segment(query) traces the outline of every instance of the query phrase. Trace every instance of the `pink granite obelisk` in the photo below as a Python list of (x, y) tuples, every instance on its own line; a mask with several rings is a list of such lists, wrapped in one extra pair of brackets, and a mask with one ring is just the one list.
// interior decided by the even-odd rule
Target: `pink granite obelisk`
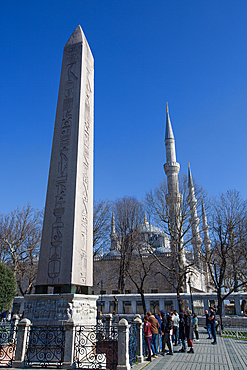
[(36, 294), (59, 293), (80, 293), (87, 294), (93, 284), (92, 276), (93, 272), (93, 135), (94, 113), (94, 59), (82, 29), (79, 25), (69, 39), (64, 48), (63, 58), (57, 106), (46, 202), (42, 239), (39, 260), (38, 272), (36, 284)]

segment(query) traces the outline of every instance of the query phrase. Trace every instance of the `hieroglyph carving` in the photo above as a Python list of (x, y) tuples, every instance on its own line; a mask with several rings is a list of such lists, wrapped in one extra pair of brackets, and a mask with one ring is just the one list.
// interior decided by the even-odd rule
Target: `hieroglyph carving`
[(71, 128), (73, 124), (73, 117), (74, 113), (73, 109), (74, 91), (75, 85), (78, 79), (74, 71), (76, 63), (80, 63), (80, 58), (82, 47), (82, 43), (73, 45), (67, 47), (64, 52), (64, 56), (66, 63), (67, 72), (66, 76), (63, 101), (63, 112), (62, 119), (60, 123), (60, 145), (59, 147), (60, 159), (57, 164), (56, 189), (56, 193), (54, 201), (54, 205), (53, 214), (55, 218), (53, 225), (52, 223), (51, 243), (49, 256), (48, 275), (52, 280), (58, 277), (60, 273), (63, 237), (64, 227), (63, 216), (65, 212), (66, 204), (66, 195), (68, 178), (69, 158), (67, 154), (70, 149), (70, 144)]
[(90, 124), (92, 121), (91, 101), (93, 97), (93, 93), (91, 88), (92, 72), (92, 66), (90, 62), (88, 44), (87, 46), (87, 56), (85, 59), (86, 76), (85, 95), (85, 99), (84, 106), (85, 104), (84, 115), (84, 121), (83, 144), (83, 173), (82, 180), (83, 178), (82, 191), (82, 199), (81, 222), (81, 237), (80, 250), (79, 252), (81, 257), (80, 262), (80, 266), (78, 266), (80, 270), (80, 280), (82, 284), (86, 284), (87, 272), (87, 252), (88, 240), (89, 218), (88, 206), (89, 198), (89, 167), (90, 145)]

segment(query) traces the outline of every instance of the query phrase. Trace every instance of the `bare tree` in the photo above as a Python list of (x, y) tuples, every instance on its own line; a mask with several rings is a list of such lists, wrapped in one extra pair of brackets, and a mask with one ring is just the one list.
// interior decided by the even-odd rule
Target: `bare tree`
[(207, 259), (208, 266), (214, 287), (217, 293), (218, 303), (218, 309), (222, 327), (222, 305), (224, 300), (233, 292), (247, 285), (246, 268), (247, 249), (246, 244), (246, 239), (247, 235), (246, 230), (247, 202), (242, 199), (239, 192), (235, 190), (228, 190), (226, 194), (222, 194), (217, 198), (213, 199), (211, 203), (211, 218), (210, 222), (211, 230), (211, 239), (212, 241), (211, 252)]
[(17, 207), (17, 208), (9, 214), (3, 215), (0, 218), (0, 240), (1, 260), (3, 260), (11, 267), (15, 274), (19, 290), (22, 295), (31, 293), (33, 289), (33, 284), (36, 277), (37, 269), (37, 258), (39, 251), (41, 238), (42, 222), (43, 216), (42, 212), (33, 209), (30, 204), (28, 204), (22, 208)]
[(119, 247), (120, 255), (120, 262), (118, 284), (118, 288), (121, 293), (124, 293), (126, 276), (128, 271), (133, 252), (136, 246), (137, 240), (137, 236), (136, 229), (143, 219), (144, 215), (142, 204), (136, 198), (132, 197), (124, 197), (115, 201), (114, 205), (116, 224), (116, 232), (118, 236)]
[[(181, 199), (180, 204), (177, 204), (175, 208), (172, 217), (166, 200), (167, 192), (167, 184), (166, 180), (162, 181), (154, 190), (150, 190), (146, 195), (146, 203), (149, 213), (150, 218), (154, 220), (170, 237), (171, 252), (168, 258), (161, 258), (155, 254), (154, 256), (162, 268), (162, 270), (158, 272), (165, 277), (165, 278), (177, 293), (178, 304), (181, 311), (184, 309), (184, 303), (181, 299), (180, 294), (184, 292), (186, 283), (187, 275), (195, 274), (195, 266), (197, 262), (193, 257), (191, 243), (193, 238), (191, 224), (191, 214), (190, 199), (191, 195), (188, 186), (188, 180), (186, 175), (183, 175), (180, 179), (180, 185)], [(195, 196), (200, 199), (199, 195), (204, 191), (194, 181)], [(200, 214), (200, 210), (199, 203), (197, 203), (198, 210), (198, 214)]]
[(100, 252), (102, 248), (105, 252), (107, 250), (110, 231), (110, 216), (111, 204), (109, 201), (105, 200), (100, 200), (98, 201), (94, 201), (93, 227), (93, 250), (94, 256), (95, 256), (100, 253)]
[(143, 234), (142, 229), (142, 225), (137, 226), (132, 238), (133, 247), (132, 253), (131, 260), (126, 269), (126, 274), (132, 282), (136, 288), (141, 297), (144, 315), (147, 312), (146, 307), (144, 292), (144, 285), (146, 281), (151, 275), (155, 276), (155, 266), (156, 260), (153, 256), (153, 254), (149, 251), (152, 247), (151, 232), (150, 236)]

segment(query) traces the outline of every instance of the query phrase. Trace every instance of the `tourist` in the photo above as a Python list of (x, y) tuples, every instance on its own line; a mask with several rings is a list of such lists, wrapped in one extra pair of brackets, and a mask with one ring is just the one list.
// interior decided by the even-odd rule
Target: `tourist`
[(151, 323), (152, 329), (151, 327), (152, 333), (152, 339), (151, 346), (153, 354), (153, 357), (157, 357), (158, 352), (157, 347), (157, 340), (159, 324), (156, 318), (150, 313), (152, 312), (148, 312), (147, 314), (149, 322)]
[(198, 318), (196, 314), (194, 312), (193, 314), (193, 318), (192, 320), (193, 326), (195, 333), (196, 339), (194, 340), (199, 341), (198, 325)]
[(182, 348), (178, 351), (181, 352), (186, 352), (187, 348), (186, 342), (185, 329), (185, 320), (184, 315), (185, 314), (181, 313), (179, 315), (180, 320), (179, 323), (179, 339), (180, 339), (182, 344)]
[(161, 331), (162, 317), (161, 312), (158, 313), (160, 314), (155, 315), (155, 317), (157, 320), (159, 324), (158, 333), (158, 342), (159, 352), (162, 352), (162, 335)]
[(205, 310), (206, 322), (206, 329), (208, 334), (208, 338), (206, 339), (211, 339), (212, 335), (211, 337), (211, 325), (210, 323), (208, 310)]
[(216, 322), (216, 315), (214, 310), (213, 307), (210, 307), (210, 316), (209, 318), (211, 326), (211, 331), (213, 340), (212, 344), (217, 344), (216, 337), (216, 332), (215, 328)]
[(144, 335), (145, 341), (148, 351), (148, 356), (146, 360), (147, 361), (151, 361), (151, 350), (152, 332), (152, 326), (148, 319), (149, 319), (147, 315), (145, 315), (144, 318)]
[(194, 353), (193, 344), (193, 326), (191, 316), (188, 311), (185, 311), (184, 318), (185, 316), (185, 335), (187, 339), (187, 344), (190, 349), (188, 352), (189, 353)]
[(163, 334), (162, 341), (162, 354), (163, 356), (165, 352), (165, 348), (166, 344), (167, 344), (169, 351), (168, 353), (167, 351), (167, 355), (173, 355), (172, 334), (173, 336), (173, 322), (172, 315), (168, 313), (167, 314), (162, 316), (162, 325), (161, 329)]
[(173, 313), (172, 318), (173, 316), (173, 341), (175, 346), (179, 345), (178, 344), (178, 340), (179, 324), (179, 316), (176, 310), (174, 310)]

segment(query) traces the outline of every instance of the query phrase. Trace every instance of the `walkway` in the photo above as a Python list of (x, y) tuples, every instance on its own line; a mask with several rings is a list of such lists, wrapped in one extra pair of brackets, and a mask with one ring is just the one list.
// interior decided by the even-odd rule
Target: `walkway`
[(177, 352), (181, 346), (174, 347), (174, 356), (163, 356), (159, 355), (157, 359), (153, 359), (152, 363), (146, 362), (133, 366), (130, 370), (139, 370), (145, 367), (145, 370), (221, 370), (247, 370), (247, 341), (227, 338), (224, 338), (217, 336), (217, 345), (212, 345), (211, 340), (207, 339), (207, 335), (205, 330), (202, 327), (199, 333), (200, 338), (199, 342), (194, 342), (194, 354)]

